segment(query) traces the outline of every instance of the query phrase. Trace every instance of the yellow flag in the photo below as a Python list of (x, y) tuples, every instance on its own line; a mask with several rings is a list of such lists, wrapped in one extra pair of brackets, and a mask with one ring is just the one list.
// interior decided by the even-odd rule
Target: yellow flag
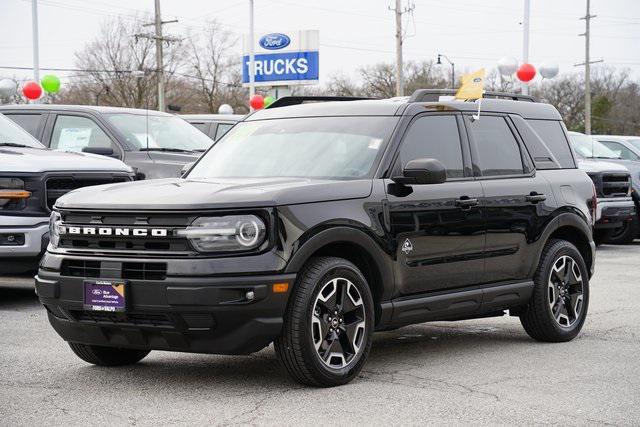
[(455, 99), (481, 99), (484, 91), (484, 84), (485, 72), (484, 68), (475, 72), (463, 75), (461, 79), (462, 83), (455, 96)]

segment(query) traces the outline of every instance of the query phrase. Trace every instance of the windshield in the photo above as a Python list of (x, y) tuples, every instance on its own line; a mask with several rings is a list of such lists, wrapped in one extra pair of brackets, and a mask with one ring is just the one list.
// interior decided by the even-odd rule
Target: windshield
[(634, 137), (632, 138), (626, 138), (626, 142), (627, 141), (632, 144), (632, 145), (638, 149), (640, 149), (640, 138)]
[(580, 157), (585, 158), (619, 159), (620, 157), (613, 151), (600, 142), (584, 134), (569, 134), (569, 138), (572, 146), (575, 151)]
[(316, 117), (314, 118), (293, 118), (243, 122), (236, 125), (217, 143), (207, 153), (196, 165), (189, 174), (189, 178), (255, 177), (296, 177), (330, 179), (356, 179), (372, 176), (374, 168), (382, 154), (387, 141), (398, 119), (394, 117)]
[(182, 119), (174, 116), (144, 115), (123, 113), (105, 114), (110, 123), (118, 129), (124, 136), (127, 142), (139, 149), (171, 149), (189, 151), (205, 151), (213, 142), (203, 133)]
[(8, 118), (1, 114), (0, 115), (0, 146), (4, 145), (11, 146), (23, 146), (44, 149), (45, 147), (30, 134), (18, 125)]

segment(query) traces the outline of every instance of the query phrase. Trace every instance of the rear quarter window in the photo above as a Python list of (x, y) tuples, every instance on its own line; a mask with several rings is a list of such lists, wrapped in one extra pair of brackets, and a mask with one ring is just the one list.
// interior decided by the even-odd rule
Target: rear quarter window
[(5, 113), (5, 116), (9, 118), (28, 132), (34, 137), (38, 138), (43, 116), (42, 114), (19, 114)]
[[(561, 121), (555, 120), (547, 120), (527, 119), (526, 122), (530, 125), (553, 155), (561, 168), (574, 168), (576, 167), (569, 143), (566, 137)], [(536, 157), (534, 153), (531, 154)]]

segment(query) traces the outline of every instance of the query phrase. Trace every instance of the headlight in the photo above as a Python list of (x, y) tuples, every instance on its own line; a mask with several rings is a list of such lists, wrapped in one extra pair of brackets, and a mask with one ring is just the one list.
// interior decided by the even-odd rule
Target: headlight
[(266, 227), (262, 219), (254, 215), (231, 215), (233, 216), (213, 217), (202, 217), (198, 218), (186, 229), (177, 231), (178, 235), (187, 237), (199, 252), (238, 251), (244, 251), (254, 249), (258, 247), (264, 242), (266, 234)]
[(31, 196), (31, 192), (25, 190), (24, 180), (17, 178), (0, 178), (0, 211), (15, 211), (25, 209), (27, 199)]
[(58, 247), (60, 235), (60, 230), (62, 226), (61, 223), (61, 217), (59, 213), (55, 211), (53, 211), (50, 216), (49, 223), (49, 236), (51, 245), (54, 249)]

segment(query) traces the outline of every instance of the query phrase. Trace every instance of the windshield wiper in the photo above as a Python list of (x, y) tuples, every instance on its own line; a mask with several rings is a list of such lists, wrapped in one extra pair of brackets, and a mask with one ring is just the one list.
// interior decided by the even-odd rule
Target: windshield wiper
[(0, 142), (0, 146), (20, 147), (32, 148), (36, 148), (28, 145), (15, 143), (7, 142)]
[(156, 147), (149, 147), (147, 148), (140, 148), (140, 151), (151, 151), (172, 152), (180, 152), (191, 153), (197, 150), (189, 150), (176, 148)]

